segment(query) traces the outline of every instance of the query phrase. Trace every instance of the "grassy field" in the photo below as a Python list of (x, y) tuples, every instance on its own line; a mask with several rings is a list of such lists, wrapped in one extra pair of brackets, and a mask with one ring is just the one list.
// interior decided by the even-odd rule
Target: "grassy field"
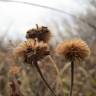
[[(22, 62), (22, 60), (15, 60), (13, 55), (13, 50), (15, 47), (9, 42), (9, 44), (7, 44), (7, 47), (0, 48), (0, 96), (50, 96), (52, 95), (50, 91), (44, 83), (38, 73), (34, 65), (33, 63), (33, 65)], [(54, 66), (53, 61), (48, 58), (48, 56), (47, 56), (42, 60), (39, 62), (39, 66), (42, 72), (44, 77), (47, 81), (50, 86), (54, 91), (57, 96), (69, 96), (70, 88), (70, 82), (71, 78), (70, 69), (70, 62), (66, 62), (66, 60), (61, 56), (57, 56), (54, 51), (54, 48), (57, 46), (50, 46), (50, 53), (55, 62), (57, 66)], [(91, 49), (91, 54), (89, 58), (86, 61), (75, 64), (74, 82), (73, 95), (74, 96), (96, 96), (96, 47), (94, 43), (90, 46), (89, 46)], [(12, 95), (12, 88), (17, 91), (18, 94), (16, 95)], [(15, 43), (18, 42), (20, 43), (21, 42), (17, 41), (14, 43), (17, 45), (19, 45)], [(15, 89), (13, 88), (16, 87)], [(15, 77), (15, 81), (14, 79)]]

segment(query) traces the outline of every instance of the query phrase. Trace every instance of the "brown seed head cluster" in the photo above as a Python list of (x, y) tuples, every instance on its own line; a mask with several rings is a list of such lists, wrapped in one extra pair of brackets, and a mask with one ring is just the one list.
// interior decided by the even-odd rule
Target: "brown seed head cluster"
[(56, 51), (57, 53), (63, 55), (64, 56), (66, 60), (73, 61), (79, 61), (83, 60), (90, 55), (90, 50), (88, 46), (83, 40), (79, 39), (74, 39), (72, 40), (67, 40), (61, 43), (57, 46)]
[(19, 45), (15, 50), (16, 55), (18, 56), (22, 56), (23, 57), (25, 62), (28, 63), (32, 63), (33, 60), (39, 60), (43, 58), (47, 55), (49, 55), (49, 51), (47, 43), (45, 43), (42, 41), (39, 42), (38, 40), (28, 39), (26, 39), (28, 40), (24, 42)]
[(33, 39), (37, 38), (39, 40), (37, 41), (42, 41), (48, 43), (51, 37), (51, 33), (49, 29), (48, 28), (44, 26), (40, 27), (38, 27), (38, 24), (36, 29), (31, 29), (27, 31), (26, 36), (27, 39)]

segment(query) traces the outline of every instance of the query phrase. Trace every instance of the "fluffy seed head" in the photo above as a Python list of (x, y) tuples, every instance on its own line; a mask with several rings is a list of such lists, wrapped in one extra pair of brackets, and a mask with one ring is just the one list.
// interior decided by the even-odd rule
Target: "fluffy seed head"
[(57, 46), (56, 51), (57, 53), (63, 55), (64, 56), (66, 60), (73, 61), (79, 61), (83, 60), (90, 55), (90, 50), (88, 46), (83, 40), (79, 39), (74, 39), (72, 40), (67, 40), (61, 43)]
[(31, 39), (32, 37), (32, 39), (36, 38), (40, 41), (42, 41), (48, 43), (51, 37), (51, 33), (49, 29), (48, 28), (44, 26), (40, 27), (38, 27), (38, 24), (36, 29), (31, 29), (27, 31), (26, 36), (27, 39)]
[(49, 55), (48, 45), (42, 41), (40, 42), (37, 41), (39, 40), (27, 39), (28, 40), (24, 42), (19, 45), (15, 50), (16, 55), (19, 56), (23, 57), (25, 62), (28, 63), (32, 63), (32, 59), (33, 60), (36, 59), (34, 60), (39, 60), (43, 58), (47, 55)]

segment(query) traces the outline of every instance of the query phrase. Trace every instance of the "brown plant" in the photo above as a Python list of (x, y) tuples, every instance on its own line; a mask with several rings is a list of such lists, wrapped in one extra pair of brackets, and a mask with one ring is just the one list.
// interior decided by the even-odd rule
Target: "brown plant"
[(15, 65), (13, 66), (11, 66), (9, 70), (9, 74), (13, 76), (17, 75), (20, 71), (20, 67), (19, 67)]
[(66, 60), (70, 61), (71, 63), (71, 83), (70, 92), (70, 96), (72, 96), (73, 87), (74, 77), (74, 63), (77, 61), (81, 61), (86, 59), (84, 58), (87, 58), (90, 54), (90, 50), (88, 46), (83, 40), (79, 39), (75, 39), (71, 40), (67, 40), (59, 44), (56, 49), (56, 52), (64, 56)]
[(15, 50), (16, 57), (17, 56), (23, 57), (24, 61), (24, 62), (28, 63), (32, 63), (32, 62), (34, 59), (35, 57), (35, 60), (40, 60), (46, 56), (47, 55), (49, 55), (49, 52), (48, 45), (42, 41), (38, 42), (38, 40), (28, 39), (28, 40), (20, 44)]
[(16, 48), (15, 51), (16, 55), (24, 58), (24, 62), (32, 64), (34, 64), (34, 65), (39, 73), (42, 79), (46, 85), (50, 90), (53, 94), (55, 96), (56, 96), (54, 92), (49, 85), (43, 76), (43, 75), (38, 65), (38, 61), (41, 60), (48, 55), (49, 55), (49, 49), (47, 43), (45, 43), (42, 41), (38, 41), (38, 39), (33, 40), (35, 39), (26, 39), (28, 40), (24, 42), (19, 45), (20, 46)]
[(72, 40), (67, 40), (61, 43), (57, 46), (56, 51), (57, 53), (63, 55), (64, 56), (66, 60), (71, 61), (79, 61), (83, 60), (90, 55), (90, 50), (88, 46), (83, 40), (79, 39), (74, 39)]
[(21, 91), (20, 88), (20, 84), (21, 82), (14, 78), (10, 81), (9, 85), (10, 89), (10, 96), (24, 96)]
[(37, 28), (35, 29), (31, 29), (27, 31), (26, 36), (27, 39), (35, 39), (36, 38), (40, 41), (42, 41), (48, 43), (51, 37), (51, 33), (49, 29), (48, 28), (44, 26), (38, 27), (38, 24), (37, 26), (36, 24)]

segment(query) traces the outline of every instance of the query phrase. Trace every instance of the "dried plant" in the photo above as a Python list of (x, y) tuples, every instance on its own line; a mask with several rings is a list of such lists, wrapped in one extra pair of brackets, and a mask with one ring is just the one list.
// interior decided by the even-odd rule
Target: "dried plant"
[(88, 46), (83, 40), (79, 39), (75, 39), (71, 40), (67, 40), (59, 44), (56, 49), (56, 52), (62, 55), (67, 59), (65, 60), (72, 61), (79, 61), (83, 60), (90, 55), (90, 50)]
[(28, 63), (32, 63), (32, 62), (35, 58), (36, 61), (40, 60), (46, 56), (49, 55), (49, 51), (47, 43), (45, 43), (42, 41), (38, 42), (38, 40), (28, 39), (29, 40), (25, 41), (18, 46), (15, 50), (16, 57), (17, 56), (23, 57), (24, 61), (24, 62)]
[(16, 56), (18, 56), (23, 57), (24, 61), (25, 62), (30, 64), (34, 64), (34, 65), (37, 69), (41, 77), (47, 86), (53, 94), (55, 96), (56, 96), (56, 95), (47, 82), (44, 78), (40, 69), (38, 65), (38, 61), (42, 60), (42, 59), (48, 55), (49, 55), (49, 49), (47, 43), (42, 42), (44, 41), (38, 41), (37, 39), (33, 40), (35, 39), (26, 39), (28, 40), (24, 42), (19, 45), (15, 50)]
[(9, 74), (10, 78), (9, 83), (10, 92), (10, 96), (24, 96), (23, 93), (22, 93), (20, 88), (21, 82), (18, 78), (17, 80), (17, 77), (20, 72), (20, 67), (19, 67), (15, 65), (13, 66), (11, 66), (9, 70)]
[(36, 38), (40, 41), (42, 41), (48, 43), (51, 37), (51, 33), (49, 29), (48, 28), (44, 26), (38, 27), (38, 24), (37, 26), (36, 24), (37, 28), (35, 29), (31, 29), (27, 31), (26, 36), (27, 39), (36, 39)]
[(17, 80), (15, 79), (17, 78), (13, 78), (10, 82), (9, 84), (10, 90), (10, 96), (24, 96), (21, 91), (20, 88), (20, 84), (21, 82)]
[(16, 76), (20, 71), (20, 67), (19, 67), (15, 65), (13, 66), (11, 66), (9, 70), (9, 74), (12, 76)]
[[(33, 64), (32, 68), (27, 64), (25, 64), (29, 62), (29, 60), (23, 60), (27, 62), (24, 64), (23, 63), (20, 59), (20, 61), (14, 58), (13, 57), (11, 53), (12, 53), (12, 48), (17, 46), (21, 41), (21, 39), (17, 38), (19, 39), (15, 41), (14, 42), (15, 38), (12, 42), (7, 38), (7, 34), (9, 30), (5, 30), (7, 31), (0, 35), (4, 35), (0, 37), (0, 96), (20, 95), (20, 93), (23, 93), (24, 96), (49, 96), (49, 92), (44, 84), (42, 84), (42, 80), (37, 76), (39, 76), (34, 68), (35, 67)], [(77, 32), (76, 31), (76, 36), (78, 36), (82, 38), (87, 41), (90, 46), (92, 53), (91, 51), (91, 56), (86, 61), (81, 64), (79, 63), (83, 60), (85, 60), (84, 58), (82, 59), (77, 59), (77, 56), (74, 63), (76, 64), (77, 62), (77, 66), (75, 66), (75, 67), (79, 68), (75, 70), (75, 78), (73, 94), (75, 96), (96, 96), (96, 35), (95, 37), (96, 32), (95, 31), (96, 27), (94, 26), (95, 22), (93, 17), (96, 15), (92, 16), (93, 11), (88, 10), (87, 19), (84, 16), (84, 21), (89, 20), (90, 20), (89, 17), (91, 18), (94, 24), (92, 24), (92, 22), (89, 22), (90, 24), (80, 22), (76, 21), (75, 24), (78, 25), (78, 28), (76, 28)], [(56, 56), (52, 52), (52, 56), (49, 61), (48, 57), (47, 59), (46, 57), (43, 61), (42, 58), (38, 60), (43, 62), (39, 62), (40, 68), (42, 70), (43, 74), (47, 79), (49, 83), (54, 89), (57, 95), (60, 96), (68, 96), (69, 92), (69, 83), (70, 77), (68, 74), (69, 72), (70, 62), (66, 62), (65, 59), (64, 59), (65, 57), (62, 53), (62, 55), (60, 58)], [(42, 31), (38, 32), (37, 33), (37, 29), (39, 29), (43, 27), (43, 30), (44, 30), (44, 26), (39, 26), (39, 28), (37, 24), (37, 28), (34, 28), (27, 31), (31, 31), (25, 35), (28, 40), (31, 39), (32, 39), (45, 42), (46, 43), (47, 43), (51, 40), (50, 39), (47, 34), (45, 37), (44, 34)], [(66, 38), (66, 34), (61, 34), (60, 30), (58, 30), (61, 25), (59, 26), (53, 20), (53, 23), (57, 26), (55, 26), (60, 38), (59, 39), (54, 38), (56, 39), (58, 43), (58, 40)], [(70, 26), (66, 22), (66, 19), (63, 23), (62, 21), (63, 26), (66, 23), (67, 25), (68, 29), (69, 34), (67, 35), (70, 37), (74, 37), (74, 34), (69, 29), (70, 29), (68, 26)], [(13, 64), (14, 64), (18, 65), (21, 69), (20, 73), (16, 67), (18, 66), (13, 66)], [(61, 74), (61, 79), (63, 83), (63, 87), (60, 86), (61, 82), (59, 78), (58, 78)], [(19, 57), (23, 57), (25, 55), (18, 54)], [(53, 52), (53, 46), (50, 51)], [(45, 39), (39, 39), (37, 38), (42, 38), (40, 37), (45, 38)], [(11, 78), (10, 78), (8, 74), (9, 74), (10, 72)], [(22, 48), (21, 47), (18, 51), (22, 50)], [(42, 33), (42, 36), (38, 35)], [(66, 59), (68, 61), (70, 61), (70, 59)], [(12, 91), (12, 90), (16, 89), (16, 91)], [(71, 90), (72, 90), (72, 84), (71, 86)], [(50, 28), (45, 28), (45, 29), (49, 29)], [(46, 39), (48, 36), (49, 39)], [(54, 64), (50, 64), (51, 62)], [(79, 44), (74, 44), (76, 45), (80, 44), (78, 43)], [(83, 30), (82, 31), (82, 32), (79, 31)], [(47, 55), (50, 56), (50, 55), (51, 54)], [(62, 58), (63, 55), (64, 58)], [(54, 68), (52, 67), (53, 65), (54, 67)], [(14, 79), (12, 78), (13, 76), (14, 78)], [(18, 80), (19, 78), (20, 82)], [(18, 83), (22, 82), (21, 83), (21, 84)], [(78, 18), (81, 19), (83, 18)], [(87, 32), (88, 34), (85, 33)], [(69, 43), (70, 39), (68, 42)], [(64, 64), (65, 61), (66, 63)], [(11, 67), (10, 69), (8, 68)], [(9, 82), (10, 79), (10, 84)], [(71, 92), (69, 93), (72, 94)], [(91, 16), (90, 14), (91, 12)], [(54, 58), (54, 62), (53, 60)], [(57, 65), (58, 63), (58, 67)]]
[(83, 60), (86, 60), (84, 59), (90, 55), (90, 50), (88, 46), (83, 40), (79, 39), (74, 39), (72, 40), (67, 40), (59, 44), (56, 49), (56, 52), (59, 53), (59, 54), (64, 56), (66, 60), (70, 61), (71, 63), (71, 83), (70, 96), (72, 96), (73, 83), (74, 79), (74, 64), (76, 61), (80, 61), (79, 62)]

